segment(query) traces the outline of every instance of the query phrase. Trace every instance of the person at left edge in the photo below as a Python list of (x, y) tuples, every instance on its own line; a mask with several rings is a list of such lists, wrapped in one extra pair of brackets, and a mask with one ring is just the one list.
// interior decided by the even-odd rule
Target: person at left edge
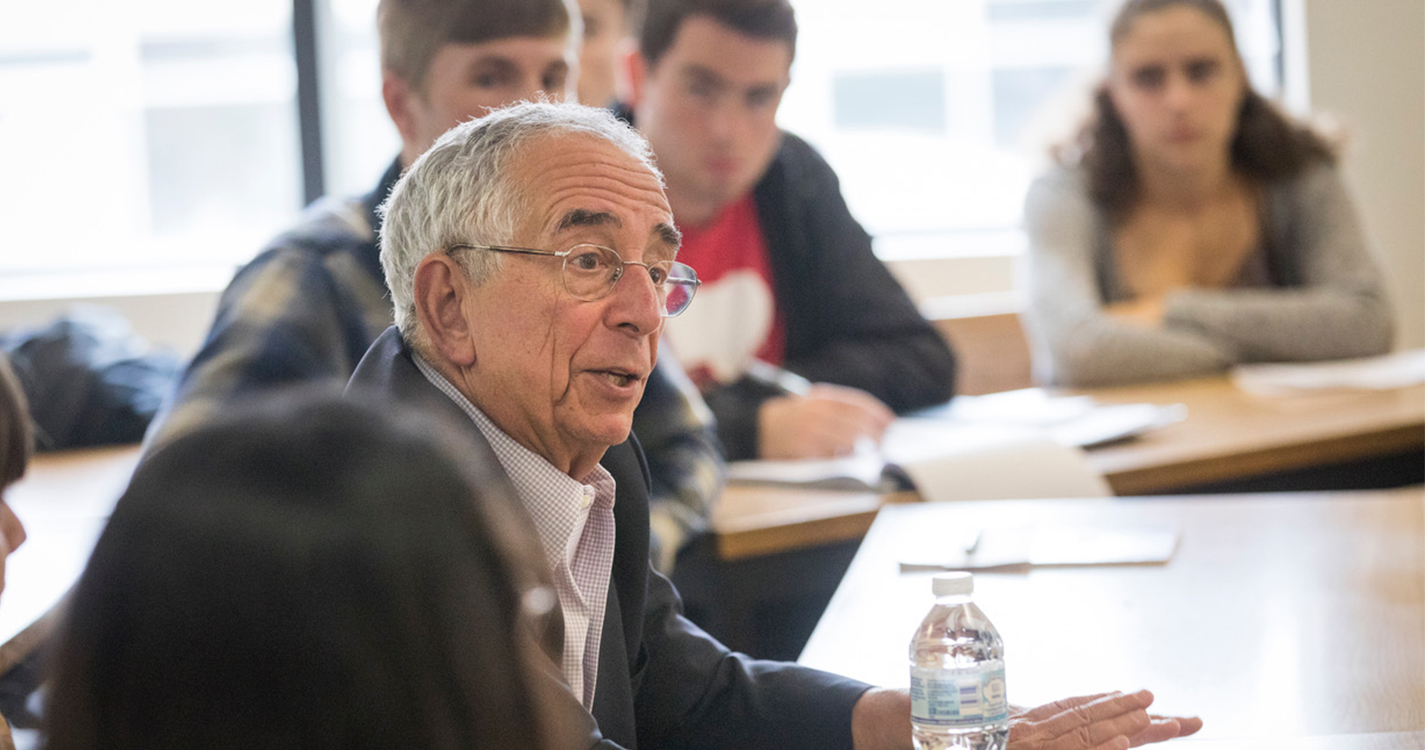
[[(297, 225), (274, 240), (266, 250), (239, 272), (222, 296), (211, 331), (148, 435), (148, 450), (248, 399), (292, 383), (327, 380), (345, 383), (369, 345), (392, 323), (391, 299), (379, 266), (377, 240), (382, 221), (376, 210), (402, 172), (445, 131), (460, 122), (523, 98), (573, 98), (577, 81), (579, 41), (578, 9), (562, 0), (382, 0), (377, 11), (383, 99), (402, 140), (402, 150), (371, 193), (358, 198), (324, 198), (310, 206)], [(711, 505), (721, 488), (722, 470), (709, 410), (675, 361), (665, 357), (652, 375), (635, 426), (646, 447), (654, 484), (652, 558), (667, 573), (682, 542), (705, 525)]]
[[(33, 427), (24, 391), (4, 352), (0, 352), (0, 492), (22, 479), (33, 451)], [(27, 539), (24, 526), (0, 494), (0, 590), (3, 590), (7, 556), (18, 548)], [(14, 744), (7, 717), (0, 717), (0, 750), (13, 750)]]

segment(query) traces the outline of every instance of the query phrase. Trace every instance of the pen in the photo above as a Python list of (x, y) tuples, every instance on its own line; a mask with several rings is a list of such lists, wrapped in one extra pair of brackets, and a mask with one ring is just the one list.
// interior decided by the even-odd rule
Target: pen
[(792, 396), (805, 396), (809, 394), (812, 383), (802, 376), (762, 360), (755, 358), (749, 361), (744, 374), (748, 377), (765, 385), (771, 386), (785, 395)]
[(965, 547), (964, 551), (967, 556), (973, 556), (977, 552), (984, 535), (984, 531), (983, 529), (977, 533), (975, 538), (972, 543)]

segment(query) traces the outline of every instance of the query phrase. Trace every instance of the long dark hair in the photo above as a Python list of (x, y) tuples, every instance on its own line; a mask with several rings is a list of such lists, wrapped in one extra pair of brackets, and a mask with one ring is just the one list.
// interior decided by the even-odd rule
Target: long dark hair
[(298, 401), (198, 429), (161, 448), (140, 467), (109, 521), (73, 596), (56, 657), (46, 713), (49, 750), (307, 749), (490, 748), (547, 749), (536, 702), (528, 606), (548, 575), (534, 567), (539, 543), (490, 468), (453, 458), (428, 424), (418, 424), (334, 398)]
[(10, 365), (6, 355), (0, 351), (0, 489), (19, 480), (23, 475), (33, 451), (33, 429), (25, 395), (18, 378)]
[[(1238, 116), (1236, 133), (1230, 149), (1233, 171), (1260, 185), (1293, 177), (1310, 165), (1319, 161), (1334, 162), (1336, 149), (1326, 138), (1307, 126), (1294, 122), (1248, 84)], [(1092, 112), (1069, 146), (1056, 149), (1056, 158), (1062, 162), (1076, 161), (1086, 171), (1093, 200), (1114, 215), (1130, 209), (1141, 187), (1128, 133), (1113, 104), (1105, 81), (1095, 89)], [(1110, 43), (1116, 47), (1139, 17), (1172, 7), (1187, 7), (1197, 10), (1219, 24), (1235, 46), (1235, 37), (1228, 12), (1219, 0), (1128, 0), (1116, 15), (1110, 29)]]

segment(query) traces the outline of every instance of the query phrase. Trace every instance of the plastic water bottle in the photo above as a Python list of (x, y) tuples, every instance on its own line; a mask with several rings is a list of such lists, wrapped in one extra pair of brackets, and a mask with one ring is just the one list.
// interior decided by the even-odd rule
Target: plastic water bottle
[(1002, 750), (1007, 744), (1009, 727), (1004, 675), (1003, 642), (994, 625), (971, 600), (974, 579), (968, 571), (934, 575), (932, 586), (936, 601), (915, 632), (909, 648), (910, 659), (913, 743), (916, 750), (943, 750), (949, 748), (969, 748), (975, 750)]

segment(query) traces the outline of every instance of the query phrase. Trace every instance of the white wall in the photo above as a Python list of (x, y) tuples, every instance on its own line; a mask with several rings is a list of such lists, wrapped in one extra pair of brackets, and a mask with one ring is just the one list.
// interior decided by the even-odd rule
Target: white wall
[(1344, 164), (1345, 179), (1353, 190), (1371, 240), (1386, 269), (1398, 318), (1398, 345), (1404, 348), (1425, 347), (1425, 3), (1420, 0), (1297, 0), (1304, 11), (1306, 92), (1312, 110), (1331, 114), (1344, 125), (1349, 138)]

